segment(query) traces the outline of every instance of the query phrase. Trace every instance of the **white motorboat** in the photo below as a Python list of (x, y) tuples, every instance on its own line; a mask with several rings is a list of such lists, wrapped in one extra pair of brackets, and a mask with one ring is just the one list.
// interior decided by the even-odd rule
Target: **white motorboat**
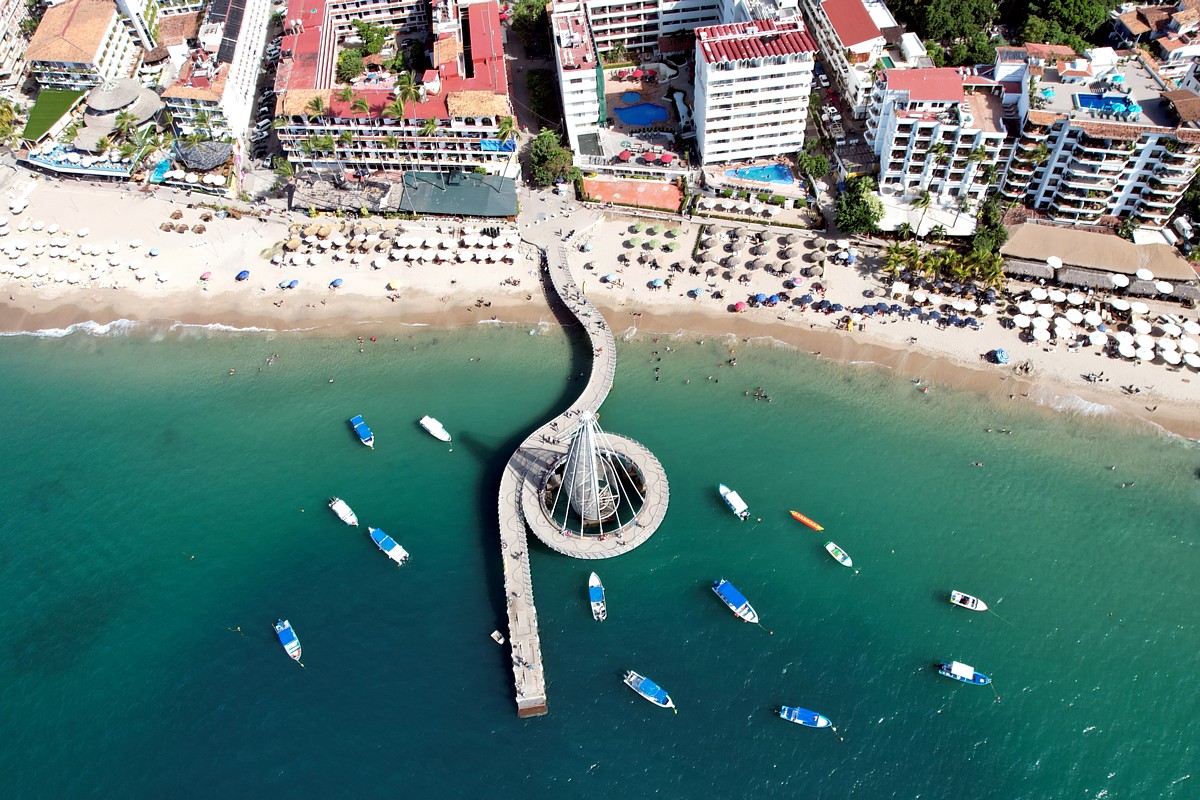
[(439, 421), (431, 417), (426, 415), (419, 420), (419, 424), (429, 433), (436, 438), (444, 442), (450, 442), (452, 438)]
[(357, 517), (349, 506), (344, 501), (337, 497), (332, 497), (327, 505), (341, 521), (350, 526), (358, 526), (359, 523)]

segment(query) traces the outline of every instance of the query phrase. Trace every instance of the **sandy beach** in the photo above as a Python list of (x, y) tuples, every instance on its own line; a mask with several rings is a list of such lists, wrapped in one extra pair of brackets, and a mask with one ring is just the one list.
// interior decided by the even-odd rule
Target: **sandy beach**
[[(201, 197), (157, 196), (124, 188), (55, 183), (23, 175), (5, 194), (29, 198), (26, 211), (9, 219), (0, 247), (0, 332), (58, 332), (79, 324), (162, 320), (245, 329), (330, 331), (371, 322), (453, 327), (488, 322), (560, 324), (539, 282), (535, 250), (526, 243), (508, 247), (464, 246), (477, 229), (448, 222), (364, 221), (351, 225), (330, 216), (312, 220), (300, 214), (202, 220)], [(838, 329), (843, 314), (825, 314), (787, 302), (730, 313), (731, 305), (759, 293), (801, 295), (820, 282), (826, 299), (851, 307), (889, 296), (876, 254), (864, 248), (854, 266), (829, 264), (822, 278), (744, 268), (750, 239), (760, 233), (765, 249), (802, 256), (812, 251), (816, 234), (743, 225), (742, 236), (729, 236), (730, 223), (716, 222), (711, 234), (701, 237), (702, 222), (640, 220), (627, 215), (578, 209), (540, 195), (527, 201), (518, 225), (489, 226), (543, 247), (558, 247), (571, 232), (567, 255), (578, 280), (621, 335), (730, 336), (731, 343), (768, 338), (805, 352), (846, 363), (869, 362), (893, 369), (935, 392), (947, 388), (1001, 395), (1070, 413), (1129, 415), (1190, 439), (1200, 439), (1200, 373), (1185, 367), (1107, 357), (1096, 347), (1022, 341), (1019, 330), (1000, 326), (1001, 313), (979, 318), (983, 329), (946, 329), (912, 318), (866, 319), (866, 329)], [(743, 266), (688, 273), (698, 241), (715, 240), (705, 254), (743, 259)], [(1198, 313), (1168, 301), (1150, 301), (1149, 321), (1164, 313), (1195, 321)], [(1004, 347), (1012, 357), (1005, 367), (984, 362), (981, 353)], [(339, 236), (352, 241), (354, 225), (363, 226), (366, 240), (355, 250), (333, 244)], [(159, 230), (167, 223), (189, 226), (186, 234)], [(1107, 312), (1098, 294), (1085, 307)], [(438, 261), (418, 259), (421, 252), (436, 253)], [(298, 287), (283, 291), (279, 282), (294, 280)], [(1088, 382), (1084, 375), (1104, 373), (1100, 381)], [(808, 266), (811, 261), (796, 257), (792, 266)], [(243, 269), (251, 272), (248, 280), (234, 280)], [(639, 221), (654, 233), (632, 229)], [(299, 235), (296, 250), (284, 246)]]

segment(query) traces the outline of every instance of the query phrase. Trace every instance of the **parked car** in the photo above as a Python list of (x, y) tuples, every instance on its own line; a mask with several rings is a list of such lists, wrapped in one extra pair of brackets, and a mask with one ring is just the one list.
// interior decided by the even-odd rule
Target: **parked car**
[(264, 140), (268, 138), (270, 134), (269, 131), (262, 130), (253, 134), (250, 138), (250, 142), (259, 142)]

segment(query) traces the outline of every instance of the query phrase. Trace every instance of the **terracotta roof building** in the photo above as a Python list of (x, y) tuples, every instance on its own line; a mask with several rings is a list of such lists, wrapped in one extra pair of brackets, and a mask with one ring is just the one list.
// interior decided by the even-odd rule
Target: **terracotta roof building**
[(47, 9), (25, 51), (30, 73), (41, 87), (67, 90), (91, 88), (106, 80), (133, 75), (144, 49), (153, 48), (155, 44), (146, 21), (157, 13), (157, 0), (123, 0), (119, 4), (111, 0), (69, 0)]
[(801, 0), (800, 5), (812, 35), (818, 44), (822, 59), (834, 83), (850, 107), (852, 115), (858, 118), (865, 118), (868, 112), (870, 90), (873, 82), (872, 69), (884, 57), (887, 43), (883, 30), (895, 31), (899, 26), (883, 2), (867, 3), (863, 0)]

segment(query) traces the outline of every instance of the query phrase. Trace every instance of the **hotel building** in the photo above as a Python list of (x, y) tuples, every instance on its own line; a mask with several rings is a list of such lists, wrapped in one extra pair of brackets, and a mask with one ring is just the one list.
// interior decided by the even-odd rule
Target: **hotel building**
[(621, 45), (628, 51), (654, 51), (658, 46), (660, 37), (690, 31), (699, 26), (722, 22), (720, 0), (581, 0), (568, 3), (553, 2), (553, 12), (583, 10), (594, 41), (595, 50), (602, 53)]
[(741, 159), (793, 154), (803, 147), (816, 46), (800, 20), (780, 21), (764, 19), (725, 25), (703, 27), (696, 29), (695, 113), (698, 144), (703, 164)]
[[(426, 0), (427, 27), (418, 30), (431, 44), (433, 66), (417, 77), (417, 98), (406, 102), (397, 97), (396, 76), (369, 72), (345, 87), (336, 86), (335, 67), (351, 19), (360, 16), (353, 3), (314, 4), (311, 0), (291, 0), (276, 81), (276, 132), (289, 160), (298, 168), (322, 168), (341, 174), (348, 172), (417, 170), (440, 173), (470, 172), (480, 167), (486, 174), (519, 175), (514, 138), (500, 139), (502, 129), (513, 124), (498, 8), (495, 0), (478, 1)], [(393, 26), (417, 25), (409, 3), (366, 5), (380, 14), (374, 20)], [(379, 9), (391, 8), (390, 18)]]
[(580, 136), (597, 136), (604, 116), (602, 112), (604, 79), (602, 66), (597, 58), (583, 11), (575, 3), (576, 9), (563, 9), (551, 17), (551, 30), (554, 41), (555, 62), (569, 147), (576, 153), (582, 152)]
[(1012, 147), (1004, 121), (999, 87), (992, 80), (976, 77), (954, 68), (883, 69), (871, 95), (865, 136), (879, 162), (878, 185), (883, 196), (915, 196), (927, 191), (943, 202), (981, 201), (1011, 155)]
[(242, 134), (250, 122), (271, 13), (271, 0), (213, 0), (208, 6), (201, 23), (196, 46), (188, 54), (173, 83), (163, 91), (162, 98), (170, 112), (176, 134), (182, 138), (197, 132), (215, 139), (234, 138)]
[[(887, 43), (883, 30), (894, 32), (898, 38), (902, 32), (884, 3), (859, 0), (801, 0), (801, 8), (831, 79), (855, 118), (862, 119), (867, 116), (877, 69), (894, 67), (893, 59), (884, 60)], [(922, 55), (924, 50), (916, 40)], [(915, 41), (917, 36), (908, 34)]]
[(69, 90), (89, 89), (106, 80), (133, 75), (145, 50), (153, 49), (158, 9), (157, 0), (70, 0), (47, 9), (25, 52), (29, 72), (42, 88)]
[(18, 82), (23, 64), (23, 52), (25, 48), (25, 40), (21, 28), (22, 24), (29, 16), (29, 10), (25, 0), (0, 0), (0, 85)]
[(1189, 89), (1168, 90), (1160, 77), (1137, 56), (1118, 56), (1109, 48), (1095, 48), (1082, 57), (1063, 46), (1029, 44), (1024, 47), (1002, 47), (997, 50), (994, 79), (1004, 88), (1003, 102), (1020, 119), (1019, 138), (999, 192), (1003, 201), (1024, 203), (1057, 223), (1086, 225), (1109, 224), (1126, 219), (1136, 226), (1157, 229), (1165, 227), (1200, 165), (1200, 111), (1197, 94)]

